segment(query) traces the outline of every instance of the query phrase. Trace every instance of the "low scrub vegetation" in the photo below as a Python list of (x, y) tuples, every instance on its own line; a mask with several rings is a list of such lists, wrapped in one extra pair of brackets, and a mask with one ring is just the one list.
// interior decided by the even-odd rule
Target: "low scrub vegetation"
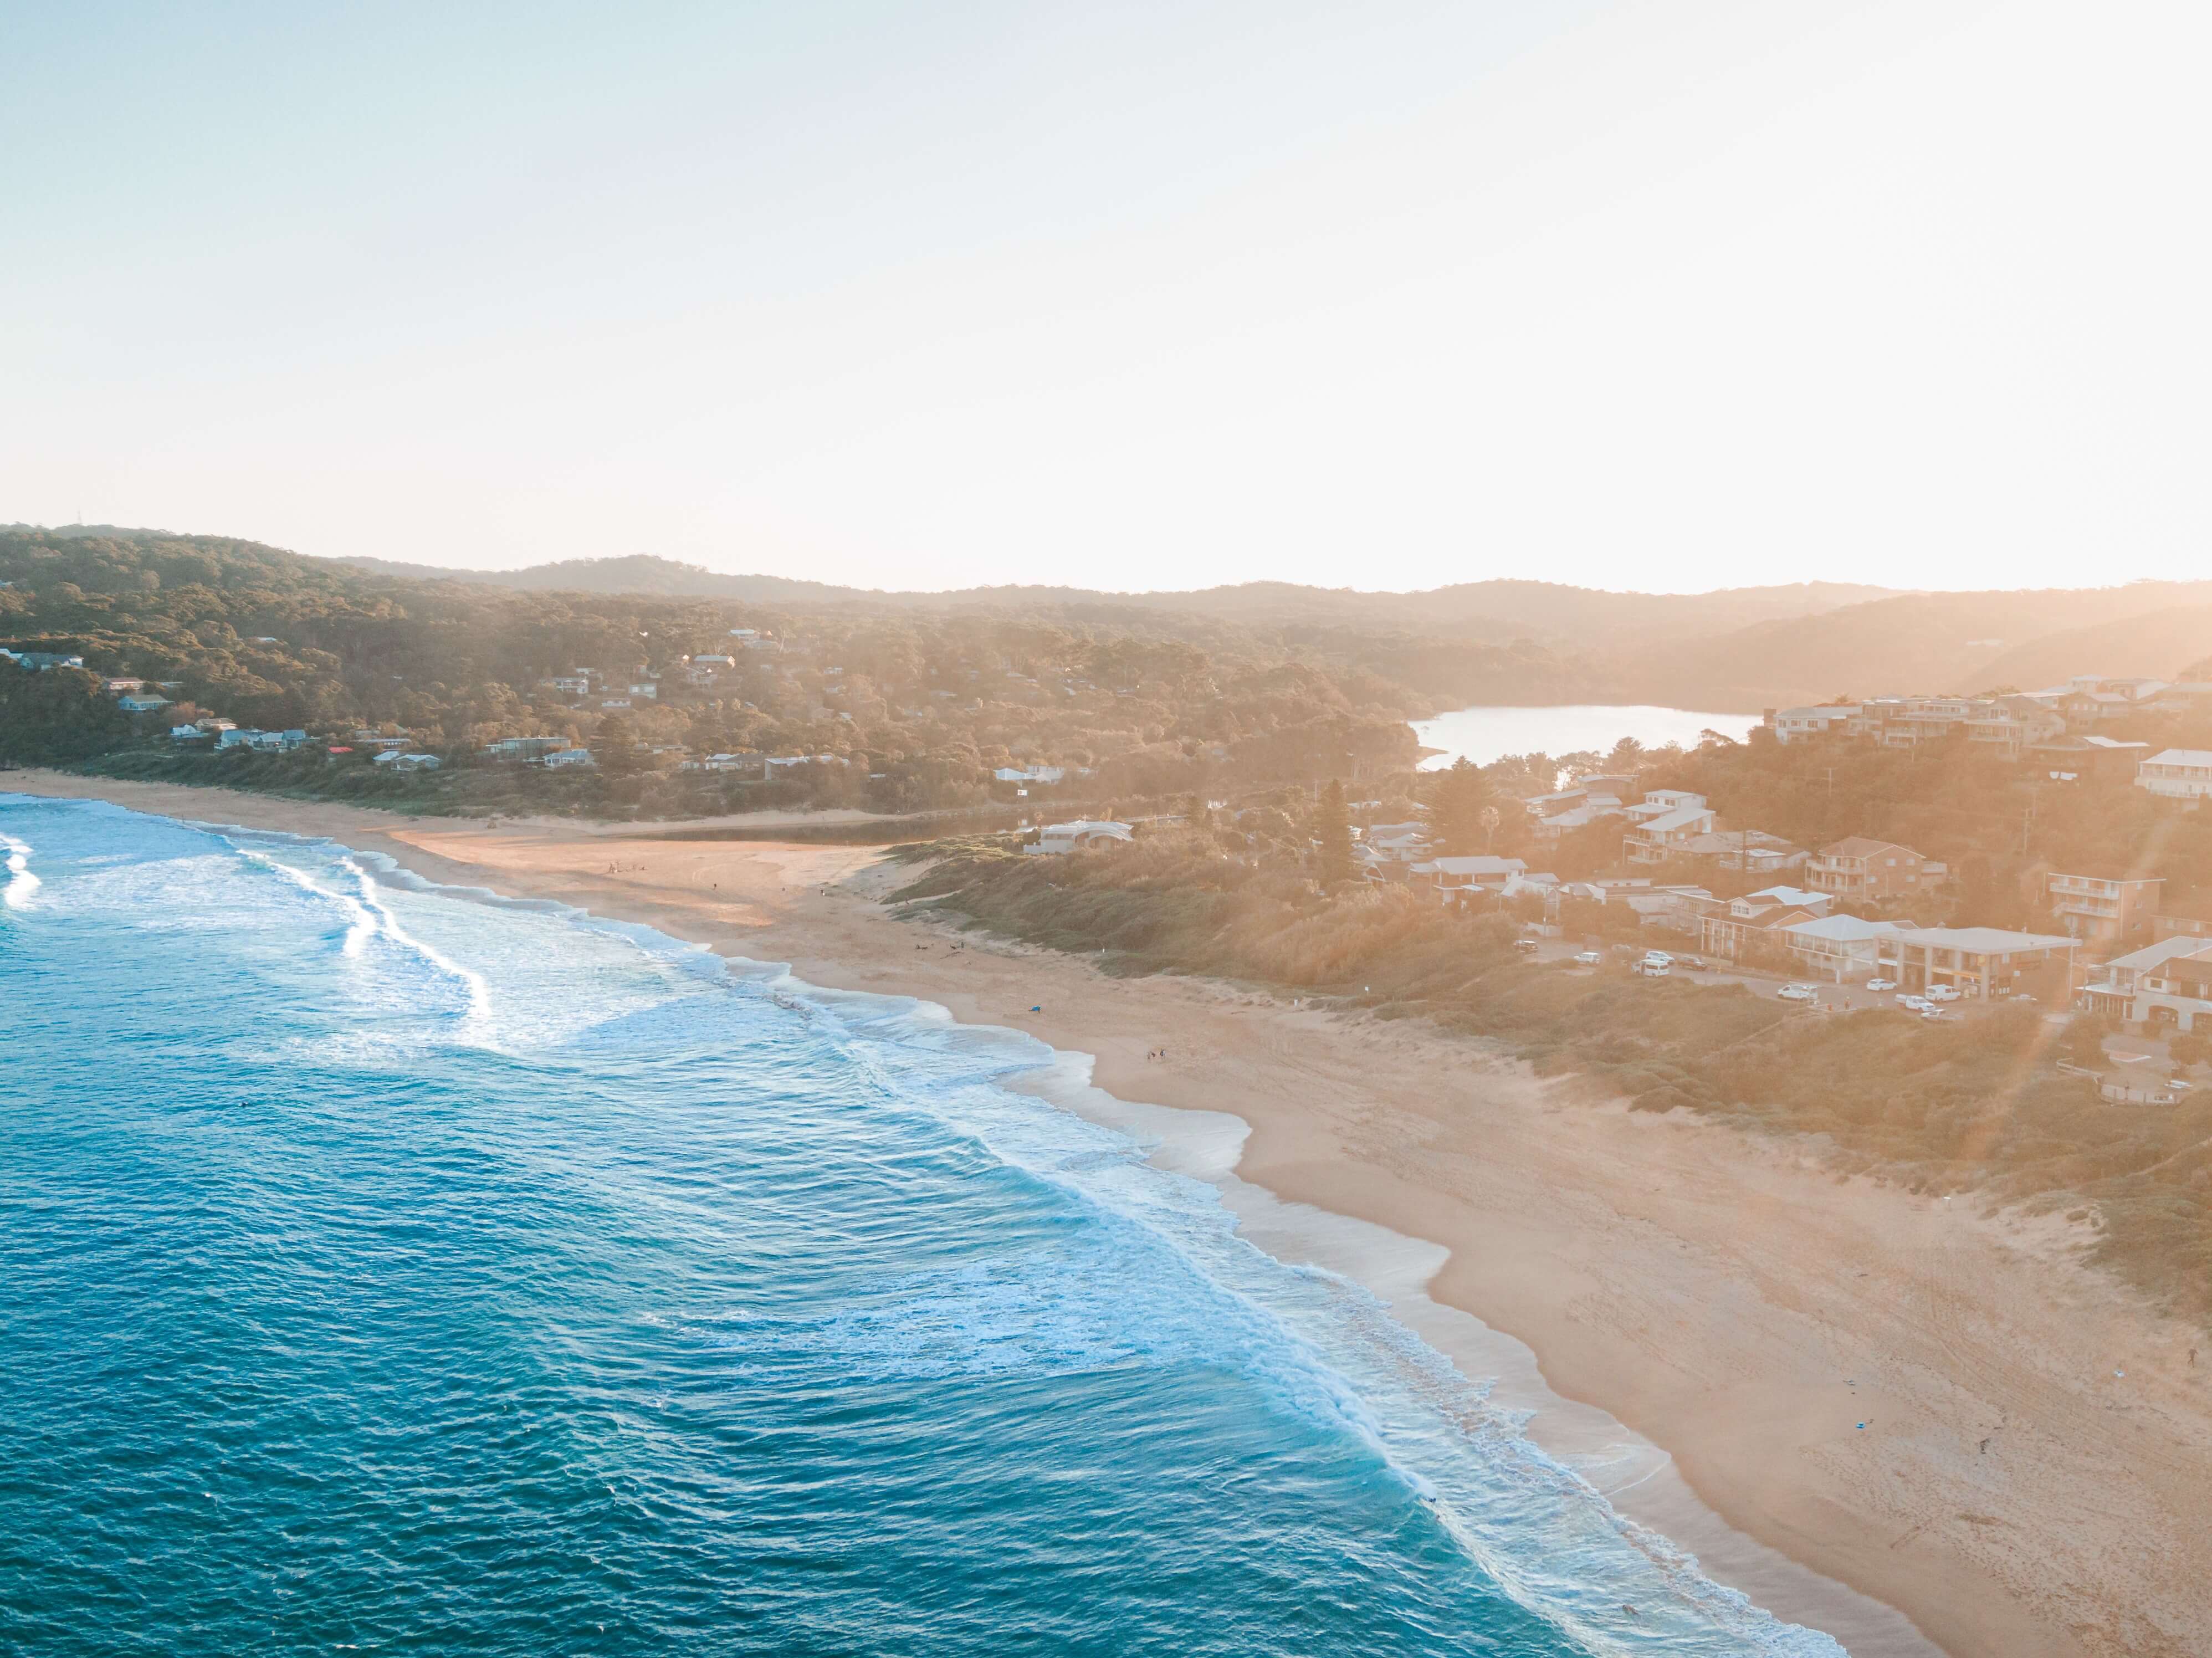
[(1449, 1031), (1496, 1041), (1547, 1075), (1584, 1072), (1644, 1109), (1685, 1108), (1759, 1129), (1821, 1137), (1838, 1167), (1937, 1191), (1978, 1189), (2008, 1203), (2094, 1213), (2100, 1260), (2169, 1307), (2201, 1318), (2212, 1312), (2212, 1098), (2168, 1108), (2106, 1103), (2091, 1080), (2057, 1072), (2051, 1028), (2027, 1006), (1935, 1027), (1888, 1009), (1831, 1017), (1795, 1011), (1740, 987), (1634, 979), (1617, 966), (1589, 975), (1529, 962), (1510, 947), (1516, 928), (1504, 917), (1464, 917), (1405, 887), (1354, 886), (1331, 892), (1293, 869), (1239, 859), (1204, 833), (1169, 829), (1109, 853), (1030, 858), (1005, 841), (954, 841), (901, 849), (920, 868), (899, 898), (930, 903), (996, 932), (1071, 951), (1100, 952), (1109, 972), (1201, 972), (1328, 998), (1389, 1017), (1421, 1017)]

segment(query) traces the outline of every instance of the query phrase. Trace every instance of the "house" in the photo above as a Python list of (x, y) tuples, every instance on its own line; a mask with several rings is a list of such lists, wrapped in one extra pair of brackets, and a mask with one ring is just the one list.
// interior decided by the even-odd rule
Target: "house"
[(483, 751), (487, 756), (498, 761), (529, 762), (542, 762), (553, 753), (568, 746), (568, 738), (547, 735), (503, 738), (491, 743)]
[(1772, 955), (1787, 947), (1784, 931), (1791, 926), (1819, 919), (1814, 911), (1803, 906), (1784, 902), (1765, 895), (1748, 895), (1730, 900), (1699, 917), (1700, 947), (1708, 953), (1731, 960)]
[(1624, 817), (1625, 810), (1618, 799), (1608, 795), (1587, 796), (1585, 802), (1537, 820), (1530, 827), (1534, 838), (1548, 844), (1557, 842), (1562, 835), (1605, 819)]
[(149, 713), (170, 705), (169, 699), (155, 695), (126, 694), (117, 698), (118, 707), (125, 713), (135, 714)]
[(305, 744), (307, 734), (302, 729), (274, 732), (226, 727), (217, 733), (217, 750), (248, 750), (259, 752), (290, 751)]
[(2146, 936), (2164, 884), (2163, 878), (2106, 878), (2051, 872), (2044, 877), (2045, 898), (2056, 922), (2069, 934), (2095, 944), (2108, 946)]
[(169, 734), (172, 740), (177, 742), (187, 742), (198, 740), (210, 734), (193, 724), (171, 726)]
[(1445, 856), (1412, 865), (1410, 872), (1416, 878), (1424, 878), (1447, 900), (1477, 891), (1498, 891), (1513, 878), (1527, 872), (1523, 859), (1486, 856)]
[(1080, 849), (1109, 847), (1132, 840), (1130, 827), (1121, 823), (1100, 820), (1078, 820), (1042, 827), (1038, 841), (1024, 847), (1024, 852), (1043, 854), (1060, 854)]
[(1855, 835), (1823, 848), (1806, 863), (1803, 878), (1809, 889), (1853, 902), (1875, 902), (1906, 899), (1933, 890), (1947, 878), (1946, 866), (1901, 845)]
[(2135, 785), (2162, 797), (2187, 800), (2193, 804), (2212, 793), (2212, 750), (2168, 749), (2138, 762)]
[(2077, 1005), (2087, 1011), (2146, 1025), (2170, 1025), (2182, 1031), (2212, 1028), (2212, 938), (2183, 936), (2173, 936), (2106, 963), (2095, 981), (2084, 985), (2076, 996)]
[(1757, 873), (1795, 868), (1805, 864), (1808, 855), (1803, 850), (1764, 831), (1744, 829), (1717, 832), (1692, 837), (1674, 849), (1674, 855), (1704, 859), (1721, 867), (1742, 870)]
[(1778, 743), (1784, 744), (1808, 742), (1821, 737), (1849, 735), (1851, 722), (1862, 715), (1859, 705), (1825, 705), (1778, 710), (1767, 708), (1763, 720)]
[(2135, 774), (2139, 762), (2151, 751), (2149, 744), (2138, 741), (2123, 741), (2098, 734), (2062, 736), (2031, 744), (2024, 757), (2055, 780), (2073, 781), (2084, 778), (2118, 780)]
[(680, 769), (719, 772), (745, 772), (757, 777), (764, 774), (763, 756), (757, 751), (727, 752), (710, 754), (703, 758), (682, 762)]
[(627, 689), (629, 695), (634, 699), (658, 700), (658, 681), (641, 681), (629, 684)]
[(1027, 768), (1002, 767), (995, 768), (993, 774), (995, 780), (1003, 782), (1052, 784), (1060, 781), (1066, 775), (1066, 768), (1049, 766), (1036, 766)]
[(1373, 825), (1359, 834), (1359, 844), (1375, 862), (1409, 865), (1425, 859), (1432, 842), (1423, 823), (1415, 822)]
[(586, 695), (591, 689), (588, 675), (580, 674), (555, 676), (540, 682), (543, 685), (564, 695), (577, 697)]
[(589, 749), (565, 748), (544, 753), (541, 762), (547, 769), (592, 768), (596, 764)]
[(2033, 745), (2058, 738), (2065, 731), (2064, 719), (2046, 704), (2026, 695), (2005, 695), (1989, 699), (1967, 718), (1964, 727), (1969, 743), (2006, 760), (2019, 761)]
[(1808, 975), (1839, 983), (1873, 976), (1880, 968), (1884, 945), (1893, 946), (1895, 936), (1911, 925), (1868, 920), (1848, 914), (1832, 914), (1789, 923), (1782, 928), (1787, 950), (1800, 962)]
[(0, 657), (8, 658), (27, 671), (45, 671), (58, 668), (83, 669), (84, 662), (82, 655), (28, 651), (21, 652), (0, 647)]
[(103, 680), (102, 689), (111, 695), (119, 695), (124, 693), (138, 691), (143, 688), (145, 683), (142, 678), (130, 677), (109, 677)]
[(397, 772), (411, 772), (439, 769), (441, 762), (436, 755), (391, 750), (376, 755), (372, 762), (374, 765)]
[(1716, 817), (1703, 796), (1680, 790), (1649, 791), (1643, 802), (1625, 810), (1632, 824), (1624, 835), (1624, 853), (1629, 862), (1659, 863), (1674, 853), (1685, 842), (1715, 830)]
[(2212, 708), (2212, 682), (2183, 682), (2167, 684), (2149, 705), (2158, 712), (2186, 714), (2203, 713)]
[(1884, 969), (1911, 993), (1945, 984), (1968, 999), (1986, 999), (1996, 993), (2024, 988), (2039, 993), (2064, 983), (2081, 941), (2069, 937), (2031, 934), (1979, 926), (1963, 928), (1904, 928), (1888, 942), (1895, 954), (1884, 954)]

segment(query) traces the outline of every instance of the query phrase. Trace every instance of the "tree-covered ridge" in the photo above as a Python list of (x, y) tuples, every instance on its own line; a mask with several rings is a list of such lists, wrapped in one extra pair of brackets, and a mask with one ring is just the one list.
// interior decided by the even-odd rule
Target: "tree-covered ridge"
[[(0, 532), (0, 645), (82, 655), (89, 673), (156, 683), (173, 707), (125, 730), (107, 722), (94, 750), (143, 772), (205, 767), (198, 757), (155, 759), (172, 718), (215, 714), (246, 726), (341, 738), (357, 728), (400, 731), (459, 769), (500, 738), (548, 735), (589, 746), (609, 722), (648, 757), (635, 777), (545, 780), (547, 803), (666, 814), (805, 800), (897, 811), (978, 804), (994, 797), (994, 769), (1050, 765), (1087, 774), (1090, 797), (1156, 796), (1221, 786), (1362, 774), (1411, 764), (1409, 719), (1501, 689), (1575, 684), (1576, 666), (1538, 647), (1417, 641), (1398, 629), (1264, 628), (1139, 606), (911, 610), (890, 604), (812, 610), (680, 596), (518, 591), (458, 582), (410, 580), (222, 537), (72, 535)], [(835, 762), (780, 776), (770, 802), (729, 780), (678, 777), (679, 756), (743, 753), (830, 756)], [(0, 758), (84, 760), (86, 738), (43, 731), (45, 701), (15, 698), (0, 726)], [(455, 810), (477, 810), (483, 790), (452, 775), (410, 787)], [(547, 682), (590, 670), (590, 696), (552, 689)], [(775, 648), (743, 648), (732, 630), (750, 630)], [(652, 699), (621, 695), (647, 679), (657, 686)]]

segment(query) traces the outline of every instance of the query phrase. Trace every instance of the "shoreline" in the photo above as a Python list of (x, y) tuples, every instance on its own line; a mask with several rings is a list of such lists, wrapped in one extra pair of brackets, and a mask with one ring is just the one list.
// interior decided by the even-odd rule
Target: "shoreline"
[(166, 816), (325, 836), (386, 853), (426, 878), (560, 901), (748, 958), (784, 961), (810, 983), (932, 1001), (964, 1022), (1019, 1029), (1067, 1055), (1090, 1055), (1088, 1114), (1146, 1122), (1164, 1157), (1235, 1162), (1204, 1175), (1267, 1253), (1343, 1269), (1391, 1303), (1393, 1315), (1474, 1376), (1499, 1376), (1499, 1400), (1533, 1412), (1528, 1435), (1607, 1491), (1607, 1476), (1577, 1456), (1619, 1459), (1620, 1509), (1699, 1558), (1702, 1570), (1784, 1619), (1831, 1631), (1859, 1653), (2175, 1655), (2212, 1649), (2212, 1376), (2183, 1357), (2202, 1334), (2159, 1317), (2078, 1260), (2080, 1233), (2062, 1221), (1987, 1214), (1824, 1171), (1809, 1151), (1685, 1116), (1637, 1115), (1427, 1031), (1287, 1006), (1268, 995), (1203, 980), (1111, 980), (1077, 958), (891, 918), (877, 900), (903, 880), (871, 847), (649, 840), (651, 827), (471, 823), (235, 793), (27, 772), (9, 774), (0, 792), (102, 799)]

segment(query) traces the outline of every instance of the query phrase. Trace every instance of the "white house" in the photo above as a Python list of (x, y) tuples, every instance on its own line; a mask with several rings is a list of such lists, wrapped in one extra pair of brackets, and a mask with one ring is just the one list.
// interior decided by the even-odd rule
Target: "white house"
[(438, 756), (426, 753), (393, 750), (380, 753), (374, 757), (373, 764), (392, 770), (410, 772), (438, 769), (441, 763)]
[(589, 749), (572, 748), (547, 752), (543, 757), (543, 764), (548, 768), (575, 768), (592, 767), (595, 763)]
[(1482, 855), (1475, 856), (1446, 856), (1412, 865), (1411, 874), (1427, 878), (1439, 894), (1448, 898), (1476, 890), (1500, 891), (1515, 878), (1526, 872), (1526, 864), (1520, 859)]
[(1900, 979), (1907, 991), (1918, 992), (1936, 985), (1948, 985), (1967, 998), (1986, 999), (1995, 993), (2020, 987), (2022, 979), (2034, 980), (2069, 966), (2081, 941), (2061, 935), (2037, 935), (1984, 926), (1957, 928), (1904, 928), (1882, 944), (1884, 964), (1896, 963), (1890, 975)]
[(261, 752), (287, 751), (304, 745), (307, 740), (307, 732), (296, 729), (280, 732), (268, 732), (247, 728), (228, 727), (220, 731), (217, 736), (217, 749), (222, 750), (245, 748)]
[(2172, 1025), (2184, 1031), (2212, 1027), (2212, 938), (2176, 935), (2109, 962), (2098, 980), (2084, 986), (2076, 998), (2082, 1009), (2135, 1023)]
[(1632, 824), (1624, 837), (1624, 852), (1629, 862), (1660, 863), (1696, 837), (1713, 833), (1717, 818), (1702, 795), (1679, 790), (1658, 790), (1647, 793), (1644, 801), (1625, 810)]
[(629, 684), (627, 689), (631, 698), (642, 698), (649, 700), (658, 700), (658, 681), (644, 681)]
[(1803, 963), (1808, 973), (1838, 982), (1872, 976), (1880, 967), (1883, 946), (1906, 927), (1896, 922), (1869, 920), (1847, 914), (1826, 915), (1787, 925), (1783, 930), (1788, 950)]
[(1080, 848), (1104, 847), (1127, 842), (1133, 838), (1128, 824), (1103, 820), (1079, 820), (1045, 826), (1041, 829), (1039, 841), (1023, 848), (1027, 853), (1059, 855)]
[(2138, 762), (2135, 784), (2162, 797), (2197, 801), (2212, 793), (2212, 751), (2168, 749)]
[(1852, 721), (1860, 716), (1862, 710), (1857, 705), (1807, 707), (1767, 711), (1765, 721), (1779, 744), (1804, 743), (1822, 736), (1847, 734)]

